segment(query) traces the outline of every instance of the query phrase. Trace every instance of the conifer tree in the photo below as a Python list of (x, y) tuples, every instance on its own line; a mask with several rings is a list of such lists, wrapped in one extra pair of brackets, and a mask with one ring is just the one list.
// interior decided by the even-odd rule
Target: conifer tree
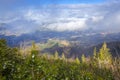
[(94, 49), (93, 58), (96, 59), (97, 58), (97, 54), (96, 47)]
[(86, 59), (84, 54), (83, 53), (81, 57), (82, 63), (85, 63)]
[(80, 61), (78, 57), (75, 59), (75, 62), (78, 64), (80, 64)]
[(65, 56), (63, 52), (62, 55), (62, 60), (65, 60)]
[(32, 43), (32, 49), (36, 49), (36, 45), (34, 41)]
[(54, 58), (57, 59), (59, 58), (58, 52), (56, 51), (54, 55)]
[(36, 80), (36, 79), (35, 75), (36, 77), (35, 73), (36, 75), (35, 71), (37, 67), (38, 63), (37, 60), (37, 56), (39, 52), (38, 51), (36, 46), (34, 42), (32, 43), (31, 56), (29, 64), (31, 66), (31, 70), (32, 80)]
[(111, 59), (112, 59), (111, 53), (110, 52), (108, 47), (107, 49), (107, 44), (104, 42), (102, 47), (101, 48), (99, 52), (98, 57), (100, 63), (109, 64), (111, 63)]
[(32, 57), (36, 57), (39, 52), (38, 52), (35, 42), (32, 42), (32, 46), (31, 53)]
[(91, 61), (92, 65), (97, 66), (97, 62), (98, 60), (97, 55), (97, 51), (95, 46), (93, 53), (93, 58), (92, 56)]

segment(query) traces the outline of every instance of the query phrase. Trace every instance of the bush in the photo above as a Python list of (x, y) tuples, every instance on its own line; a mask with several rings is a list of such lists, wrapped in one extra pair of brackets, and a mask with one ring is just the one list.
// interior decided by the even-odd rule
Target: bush
[[(54, 58), (50, 56), (48, 57), (42, 56), (42, 54), (40, 55), (34, 44), (34, 46), (32, 46), (31, 53), (31, 54), (26, 57), (20, 56), (19, 54), (19, 50), (16, 48), (12, 48), (8, 47), (5, 40), (0, 40), (0, 79), (3, 80), (117, 80), (119, 76), (114, 75), (117, 73), (118, 74), (120, 73), (115, 71), (116, 68), (119, 72), (119, 65), (117, 64), (119, 61), (115, 59), (116, 60), (112, 60), (112, 62), (116, 61), (116, 67), (114, 65), (112, 70), (109, 66), (109, 68), (96, 66), (95, 64), (97, 64), (97, 60), (96, 59), (96, 63), (92, 57), (90, 60), (91, 61), (85, 62), (84, 57), (81, 63), (77, 57), (76, 60), (71, 61), (70, 62), (68, 58), (67, 60), (63, 54), (63, 59), (59, 58), (58, 53)], [(112, 64), (111, 65), (112, 67)], [(115, 67), (115, 70), (114, 68)], [(114, 69), (114, 72), (113, 70)]]

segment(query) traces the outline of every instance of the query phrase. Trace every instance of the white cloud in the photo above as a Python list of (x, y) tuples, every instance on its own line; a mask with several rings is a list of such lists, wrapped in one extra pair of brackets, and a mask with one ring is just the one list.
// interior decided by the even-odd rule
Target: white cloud
[(12, 18), (8, 18), (4, 20), (1, 19), (0, 22), (3, 23), (13, 23), (15, 21), (19, 20), (19, 17), (16, 17)]
[[(15, 26), (14, 30), (18, 31), (25, 32), (24, 30), (28, 31), (26, 32), (38, 30), (42, 28), (57, 31), (70, 31), (79, 30), (83, 30), (87, 29), (92, 28), (95, 30), (108, 31), (120, 31), (120, 7), (120, 2), (112, 1), (114, 2), (109, 2), (101, 4), (87, 4), (69, 5), (52, 5), (39, 7), (35, 8), (37, 7), (26, 9), (24, 9), (18, 12), (21, 12), (19, 13), (12, 12), (11, 15), (13, 18), (10, 21), (9, 19), (3, 20), (1, 18), (0, 22), (7, 22), (12, 25)], [(10, 15), (3, 15), (9, 17)]]
[(99, 21), (103, 20), (104, 17), (102, 16), (93, 16), (92, 19), (93, 22), (96, 23), (101, 22)]
[(74, 20), (70, 19), (72, 20), (68, 22), (63, 22), (53, 23), (47, 26), (47, 28), (58, 31), (68, 31), (81, 30), (82, 30), (86, 28), (85, 20), (87, 19), (78, 19)]
[(69, 10), (68, 11), (62, 10), (59, 11), (63, 12), (61, 14), (55, 13), (55, 15), (51, 13), (48, 11), (40, 12), (42, 11), (38, 9), (36, 10), (28, 10), (28, 11), (25, 15), (25, 19), (29, 21), (31, 21), (39, 25), (43, 25), (41, 27), (47, 28), (53, 30), (62, 31), (66, 31), (66, 30), (68, 31), (79, 30), (77, 29), (82, 30), (86, 28), (86, 24), (85, 21), (86, 23), (86, 18), (82, 17), (84, 18), (79, 18), (74, 16), (73, 14), (69, 13), (68, 14)]

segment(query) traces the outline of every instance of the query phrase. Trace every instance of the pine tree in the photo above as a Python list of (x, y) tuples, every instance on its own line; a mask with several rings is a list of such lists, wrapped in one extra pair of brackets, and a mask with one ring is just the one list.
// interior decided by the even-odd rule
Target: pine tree
[(97, 54), (96, 47), (94, 48), (93, 59), (96, 59), (97, 58)]
[[(17, 67), (19, 63), (20, 64), (22, 61), (21, 57), (18, 55), (18, 49), (16, 48), (12, 48), (8, 46), (6, 40), (2, 39), (0, 39), (0, 75), (2, 78), (2, 75), (5, 79), (2, 80), (6, 80), (13, 80), (13, 76), (17, 71), (16, 65)], [(0, 78), (0, 79), (1, 80), (3, 79)]]
[(59, 58), (58, 52), (56, 51), (54, 55), (54, 58), (57, 59)]
[(34, 41), (32, 43), (32, 48), (35, 49), (36, 47), (36, 45)]
[(75, 62), (78, 64), (80, 64), (80, 61), (78, 57), (75, 59)]
[(36, 57), (39, 52), (37, 49), (35, 42), (32, 42), (32, 45), (31, 54), (33, 58)]
[(85, 63), (86, 59), (84, 54), (83, 53), (81, 57), (82, 63)]
[(65, 60), (66, 59), (64, 53), (62, 53), (62, 60)]
[(108, 47), (107, 49), (107, 45), (104, 41), (103, 45), (100, 50), (98, 55), (98, 59), (101, 65), (102, 64), (111, 64), (112, 57), (110, 52), (109, 49)]
[(38, 64), (37, 60), (37, 56), (39, 52), (37, 49), (37, 48), (34, 42), (32, 44), (31, 55), (29, 65), (31, 66), (31, 70), (32, 80), (36, 80), (36, 79), (35, 75), (36, 77), (35, 73), (36, 75), (35, 71)]
[(97, 66), (97, 51), (95, 46), (93, 53), (93, 58), (92, 56), (91, 61), (92, 65)]

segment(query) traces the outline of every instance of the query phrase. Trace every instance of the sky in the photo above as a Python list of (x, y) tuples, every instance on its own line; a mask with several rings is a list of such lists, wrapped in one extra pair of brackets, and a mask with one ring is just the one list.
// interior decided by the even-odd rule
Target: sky
[(15, 9), (21, 7), (35, 6), (48, 5), (54, 5), (67, 4), (79, 4), (84, 3), (89, 4), (93, 4), (105, 2), (107, 0), (0, 0), (0, 6), (1, 8), (9, 10), (10, 9)]
[(40, 30), (49, 30), (62, 32), (65, 31), (74, 31), (78, 30), (80, 31), (92, 29), (97, 31), (112, 32), (120, 32), (120, 7), (120, 0), (0, 0), (0, 34), (4, 33), (19, 34), (28, 33)]
[[(41, 5), (45, 4), (43, 5), (54, 4), (74, 4), (87, 3), (98, 3), (106, 1), (107, 0), (0, 0), (0, 2), (3, 4), (7, 4), (5, 3), (9, 4), (7, 3), (11, 4), (18, 4), (24, 6), (33, 5), (37, 6), (35, 5)], [(16, 5), (16, 6), (17, 6), (18, 5)]]
[(25, 1), (31, 4), (34, 4), (32, 3), (36, 4), (40, 3), (41, 4), (73, 4), (86, 3), (92, 3), (103, 2), (105, 0), (39, 0), (41, 1), (35, 0), (37, 1), (33, 0), (30, 0), (30, 3), (29, 0)]

